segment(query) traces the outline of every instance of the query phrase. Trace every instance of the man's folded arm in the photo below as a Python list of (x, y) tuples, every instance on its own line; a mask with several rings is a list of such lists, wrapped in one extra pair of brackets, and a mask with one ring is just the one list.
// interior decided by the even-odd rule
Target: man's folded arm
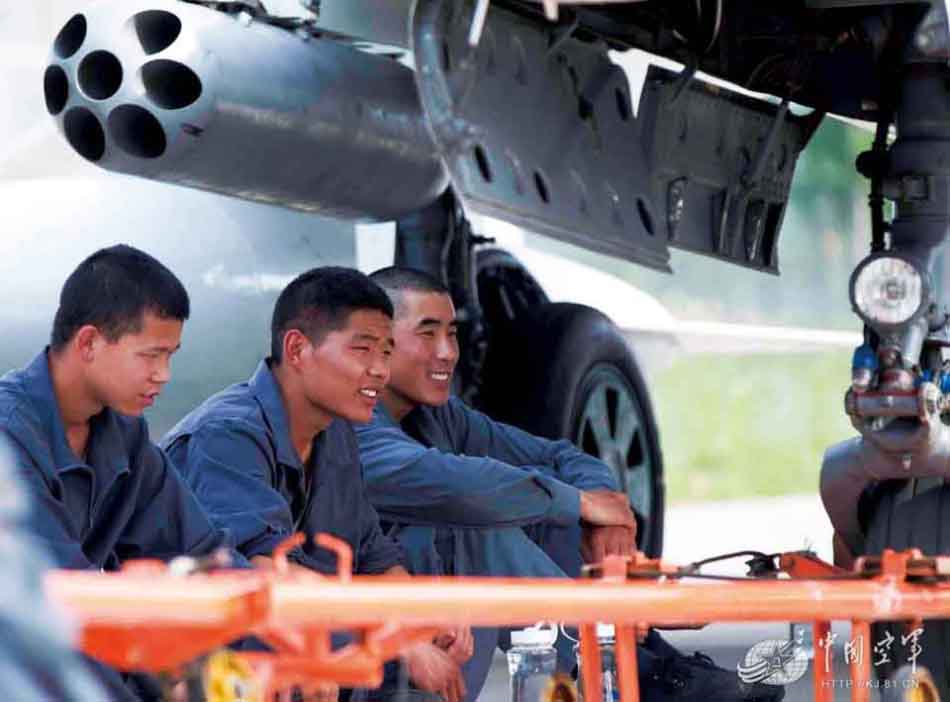
[(29, 507), (28, 530), (34, 539), (41, 542), (53, 566), (60, 568), (81, 569), (95, 568), (82, 549), (71, 519), (64, 504), (56, 498), (41, 471), (24, 447), (9, 431), (0, 429), (0, 450), (10, 457), (17, 477), (21, 480), (29, 497)]
[(454, 527), (482, 527), (521, 526), (543, 521), (567, 525), (577, 523), (580, 517), (580, 493), (576, 488), (528, 467), (515, 467), (491, 458), (476, 456), (460, 456), (425, 447), (395, 427), (373, 425), (357, 429), (369, 498), (383, 518), (406, 523)]
[(568, 440), (551, 440), (534, 435), (511, 425), (499, 422), (453, 398), (447, 404), (444, 411), (453, 433), (458, 439), (461, 453), (492, 456), (511, 465), (539, 470), (578, 489), (588, 491), (620, 489), (618, 481), (612, 470), (604, 462), (585, 453)]
[(358, 560), (360, 573), (370, 575), (390, 573), (403, 567), (405, 561), (401, 547), (396, 541), (383, 533), (377, 511), (370, 502), (364, 488), (360, 505), (360, 539)]
[[(132, 517), (116, 546), (116, 552), (121, 560), (144, 557), (168, 560), (179, 555), (204, 556), (221, 547), (230, 548), (233, 544), (228, 533), (214, 523), (163, 451), (150, 443), (143, 448), (139, 466), (134, 468), (143, 472), (143, 480)], [(232, 549), (232, 558), (237, 566), (247, 566), (246, 560)]]
[(271, 486), (271, 468), (260, 439), (244, 428), (213, 422), (202, 427), (184, 441), (172, 443), (168, 448), (169, 459), (177, 469), (214, 526), (226, 531), (232, 545), (248, 559), (258, 555), (269, 556), (278, 545), (294, 533), (290, 509), (282, 495)]

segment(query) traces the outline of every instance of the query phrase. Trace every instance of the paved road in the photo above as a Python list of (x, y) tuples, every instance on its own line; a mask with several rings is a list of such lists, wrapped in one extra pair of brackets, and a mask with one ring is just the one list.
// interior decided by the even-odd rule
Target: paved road
[[(741, 550), (758, 550), (770, 553), (809, 547), (826, 560), (830, 560), (831, 527), (817, 496), (792, 496), (787, 497), (675, 506), (668, 509), (664, 557), (671, 562), (683, 564), (718, 554)], [(700, 650), (709, 655), (721, 666), (734, 669), (750, 647), (760, 641), (788, 637), (788, 624), (760, 624), (713, 624), (700, 631), (665, 632), (664, 636), (685, 653)], [(489, 680), (480, 698), (480, 702), (503, 702), (508, 699), (508, 676), (503, 655), (498, 655)], [(810, 674), (799, 682), (787, 688), (786, 701), (791, 702), (811, 702), (813, 698)], [(849, 625), (835, 624), (838, 647), (834, 652), (836, 669), (843, 669), (842, 644), (849, 639)], [(738, 562), (729, 567), (721, 567), (713, 571), (725, 574), (743, 574), (742, 562)], [(843, 688), (836, 691), (835, 702), (850, 700), (850, 691)], [(819, 664), (823, 664), (823, 652), (819, 650)]]

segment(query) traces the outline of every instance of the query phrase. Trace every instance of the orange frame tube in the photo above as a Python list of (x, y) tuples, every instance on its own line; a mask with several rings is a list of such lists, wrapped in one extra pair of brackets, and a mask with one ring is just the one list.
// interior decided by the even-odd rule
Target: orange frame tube
[[(833, 702), (834, 697), (833, 678), (833, 668), (830, 661), (828, 667), (825, 666), (823, 652), (819, 654), (819, 642), (824, 641), (827, 635), (831, 633), (831, 621), (815, 621), (813, 625), (813, 639), (815, 647), (815, 656), (813, 677), (814, 681), (814, 702)], [(819, 665), (819, 655), (823, 658)]]
[[(154, 671), (172, 669), (195, 657), (189, 641), (212, 650), (244, 633), (262, 635), (278, 645), (273, 661), (254, 660), (281, 680), (376, 680), (375, 670), (402, 647), (431, 636), (435, 628), (461, 624), (487, 626), (522, 625), (550, 619), (580, 625), (585, 700), (602, 699), (599, 647), (596, 640), (595, 621), (616, 622), (618, 679), (622, 702), (637, 702), (638, 694), (634, 628), (645, 623), (674, 625), (713, 621), (814, 621), (816, 644), (830, 629), (831, 619), (852, 619), (855, 640), (862, 644), (851, 667), (853, 701), (864, 702), (870, 698), (871, 658), (870, 622), (950, 618), (950, 582), (908, 583), (903, 579), (909, 562), (921, 554), (885, 552), (881, 575), (854, 579), (766, 580), (721, 583), (609, 578), (601, 580), (393, 577), (354, 577), (348, 581), (295, 571), (271, 573), (229, 571), (183, 578), (149, 570), (133, 569), (119, 573), (53, 572), (47, 578), (48, 594), (80, 622), (83, 650), (121, 668)], [(332, 630), (357, 630), (364, 636), (344, 653), (327, 655), (326, 643)], [(822, 702), (832, 699), (831, 674), (815, 661), (815, 700)]]
[(583, 692), (584, 700), (592, 700), (598, 702), (603, 699), (602, 678), (602, 658), (596, 634), (596, 623), (586, 623), (579, 626), (579, 631), (581, 662), (581, 678), (583, 685)]
[(853, 686), (853, 692), (852, 696), (853, 702), (870, 702), (871, 664), (871, 630), (869, 621), (853, 621), (851, 635), (852, 641), (858, 642), (859, 647), (854, 653), (851, 663), (851, 678)]
[(626, 702), (639, 702), (639, 675), (636, 651), (636, 626), (617, 623), (615, 627), (616, 637), (616, 658), (620, 699)]

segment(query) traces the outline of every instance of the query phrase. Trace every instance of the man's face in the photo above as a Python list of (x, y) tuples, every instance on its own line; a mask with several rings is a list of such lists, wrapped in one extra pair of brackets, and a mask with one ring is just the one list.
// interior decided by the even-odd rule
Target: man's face
[(437, 406), (447, 402), (450, 394), (452, 377), (459, 355), (455, 309), (449, 294), (407, 291), (402, 296), (398, 306), (394, 328), (395, 344), (389, 390), (407, 404)]
[(115, 342), (98, 333), (90, 340), (92, 352), (86, 367), (89, 386), (99, 402), (122, 414), (139, 417), (144, 410), (152, 405), (170, 378), (170, 358), (180, 347), (183, 325), (181, 320), (163, 318), (147, 311), (143, 314), (141, 331), (123, 334)]
[(306, 398), (318, 413), (331, 417), (338, 417), (365, 424), (371, 420), (373, 411), (390, 376), (390, 358), (393, 346), (392, 320), (378, 310), (361, 310), (351, 312), (343, 328), (327, 334), (318, 345), (306, 344), (301, 353), (299, 368)]

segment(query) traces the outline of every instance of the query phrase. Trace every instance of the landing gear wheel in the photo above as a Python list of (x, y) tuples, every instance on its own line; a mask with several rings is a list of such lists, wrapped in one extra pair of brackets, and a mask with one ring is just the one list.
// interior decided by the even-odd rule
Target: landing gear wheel
[(590, 454), (604, 460), (613, 469), (637, 516), (639, 548), (650, 556), (659, 556), (662, 550), (665, 487), (656, 424), (647, 389), (635, 359), (620, 331), (604, 314), (586, 306), (564, 303), (547, 303), (518, 315), (500, 334), (493, 336), (486, 368), (485, 406), (496, 417), (548, 438), (569, 438)]
[[(623, 491), (627, 493), (638, 518), (638, 530), (645, 530), (646, 543), (651, 543), (649, 516), (656, 514), (658, 502), (662, 503), (663, 496), (655, 497), (657, 462), (651, 455), (650, 438), (640, 399), (631, 379), (614, 363), (607, 362), (593, 365), (585, 376), (578, 394), (578, 408), (574, 411), (571, 423), (574, 442), (587, 453), (601, 459), (613, 467)], [(657, 556), (662, 549), (662, 523), (651, 528), (659, 533), (655, 549)]]
[[(890, 481), (875, 489), (873, 512), (869, 525), (865, 553), (876, 556), (887, 547), (899, 551), (917, 547), (926, 555), (950, 554), (950, 486), (940, 485), (912, 495), (915, 486), (905, 481)], [(950, 620), (926, 620), (924, 624), (924, 633), (917, 641), (920, 651), (916, 661), (917, 665), (928, 669), (939, 690), (941, 699), (950, 699)], [(911, 633), (903, 622), (889, 622), (872, 625), (872, 647), (893, 640), (886, 652), (890, 662), (873, 667), (881, 679), (891, 677), (901, 666), (907, 664), (912, 653), (910, 639), (904, 645), (901, 639)], [(873, 663), (881, 660), (881, 655), (875, 654)]]

